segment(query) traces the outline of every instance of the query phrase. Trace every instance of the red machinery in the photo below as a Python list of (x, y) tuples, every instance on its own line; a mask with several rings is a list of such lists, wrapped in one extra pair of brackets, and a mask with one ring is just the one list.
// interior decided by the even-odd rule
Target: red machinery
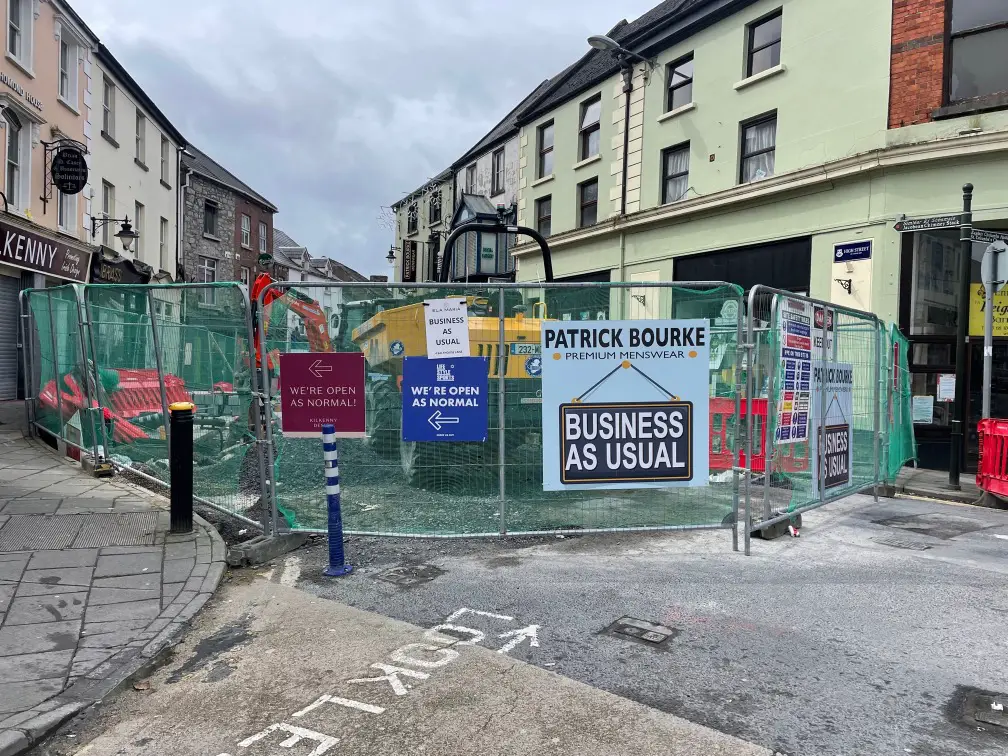
[[(710, 470), (715, 471), (732, 470), (734, 455), (729, 438), (729, 423), (735, 416), (735, 398), (715, 398), (710, 400)], [(749, 468), (752, 472), (763, 473), (766, 469), (766, 448), (768, 421), (768, 399), (753, 399), (753, 421), (756, 431), (752, 464)], [(779, 447), (773, 458), (773, 468), (774, 472), (794, 473), (808, 471), (808, 444), (790, 444)], [(739, 399), (740, 419), (747, 416), (747, 400)], [(739, 466), (746, 467), (746, 454), (744, 448), (739, 450)], [(735, 439), (741, 439), (744, 435), (735, 428)]]

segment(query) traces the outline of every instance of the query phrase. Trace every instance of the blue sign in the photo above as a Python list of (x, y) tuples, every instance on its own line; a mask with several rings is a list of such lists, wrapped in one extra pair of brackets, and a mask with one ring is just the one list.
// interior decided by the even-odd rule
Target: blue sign
[(862, 240), (864, 241), (853, 242), (834, 245), (834, 261), (836, 263), (870, 259), (872, 252), (872, 240)]
[(488, 357), (463, 357), (432, 359), (424, 357), (405, 357), (403, 367), (402, 396), (402, 439), (408, 442), (433, 442), (444, 441), (467, 442), (485, 442), (488, 430)]

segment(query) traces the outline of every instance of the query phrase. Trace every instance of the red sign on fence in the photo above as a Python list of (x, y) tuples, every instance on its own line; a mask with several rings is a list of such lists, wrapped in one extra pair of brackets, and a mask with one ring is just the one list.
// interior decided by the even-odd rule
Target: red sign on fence
[(334, 424), (338, 437), (363, 437), (365, 433), (365, 362), (363, 353), (285, 353), (280, 356), (282, 412), (281, 423), (284, 434), (295, 437), (318, 437), (323, 424)]

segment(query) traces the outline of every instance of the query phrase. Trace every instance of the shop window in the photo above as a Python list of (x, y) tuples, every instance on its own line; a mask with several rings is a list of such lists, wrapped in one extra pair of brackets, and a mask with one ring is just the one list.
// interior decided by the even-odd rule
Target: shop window
[(1008, 92), (1008, 4), (1002, 0), (951, 0), (951, 23), (949, 96), (951, 101), (959, 101), (977, 97)]

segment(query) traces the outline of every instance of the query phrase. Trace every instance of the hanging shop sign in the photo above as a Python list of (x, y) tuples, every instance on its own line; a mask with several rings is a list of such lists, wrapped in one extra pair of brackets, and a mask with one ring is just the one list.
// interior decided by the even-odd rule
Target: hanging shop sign
[(0, 220), (0, 262), (19, 268), (55, 277), (82, 283), (86, 282), (90, 265), (90, 253), (69, 246), (57, 239), (46, 237), (10, 224)]
[(708, 383), (710, 331), (708, 320), (666, 320), (580, 322), (578, 327), (568, 327), (561, 321), (542, 321), (543, 490), (568, 490), (574, 488), (620, 489), (708, 485), (709, 463), (709, 398)]
[(88, 180), (88, 167), (83, 153), (77, 146), (68, 145), (59, 148), (52, 157), (51, 175), (54, 186), (63, 194), (68, 195), (78, 194), (83, 190)]
[(406, 282), (415, 283), (417, 279), (417, 242), (413, 241), (404, 241), (402, 249), (402, 271), (401, 282)]
[[(983, 337), (985, 326), (985, 310), (986, 306), (985, 289), (983, 285), (975, 283), (970, 285), (969, 314), (969, 336)], [(993, 297), (993, 338), (1008, 337), (1008, 288), (1003, 288)]]
[(140, 261), (126, 258), (119, 256), (109, 247), (102, 247), (100, 252), (92, 255), (90, 270), (90, 282), (102, 284), (135, 284), (142, 285), (150, 282), (154, 272), (152, 267)]

